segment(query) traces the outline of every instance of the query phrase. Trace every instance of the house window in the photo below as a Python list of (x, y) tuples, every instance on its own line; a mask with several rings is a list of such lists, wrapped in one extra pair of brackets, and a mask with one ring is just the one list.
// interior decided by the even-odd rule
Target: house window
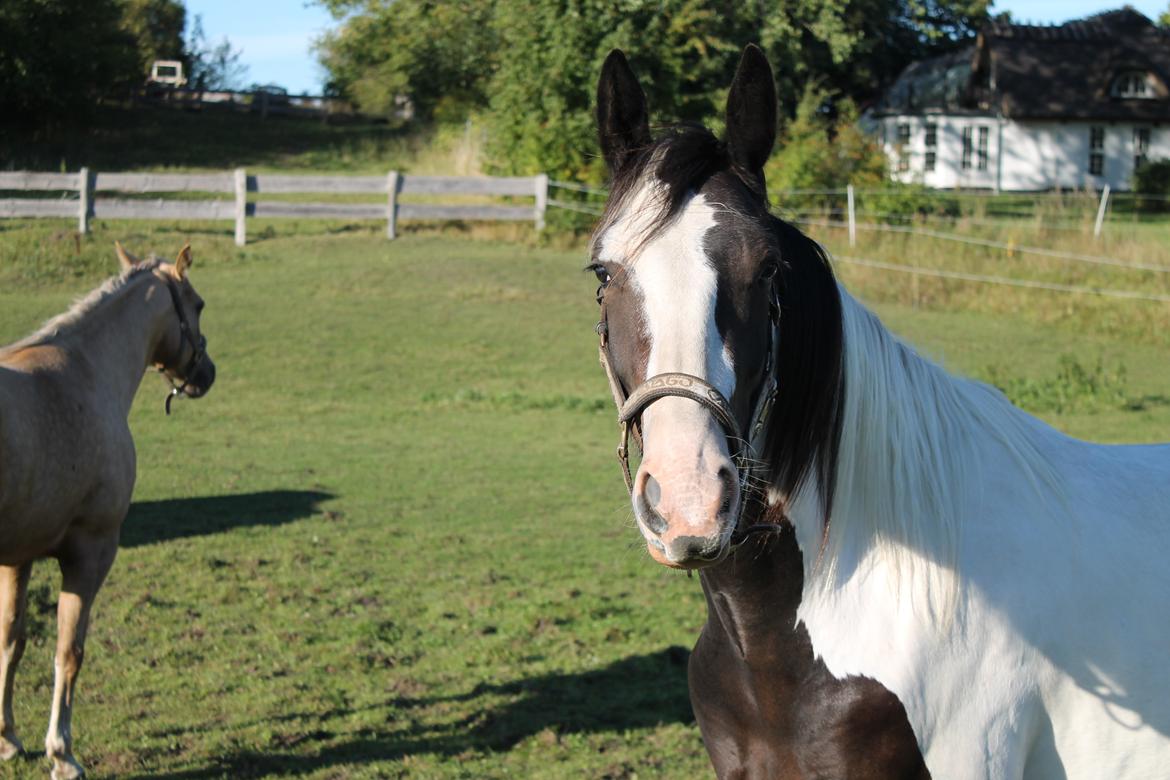
[(1104, 154), (1105, 128), (1100, 126), (1092, 126), (1090, 130), (1089, 173), (1098, 177), (1103, 174), (1104, 166)]
[(928, 172), (934, 171), (936, 166), (937, 150), (937, 124), (928, 122), (925, 126), (925, 160), (924, 169)]
[(1133, 135), (1134, 169), (1135, 171), (1147, 162), (1150, 137), (1150, 129), (1147, 127), (1135, 127)]
[(897, 128), (897, 140), (899, 159), (898, 157), (897, 170), (903, 172), (909, 170), (910, 164), (909, 153), (908, 149), (910, 142), (910, 124), (899, 124)]
[(1151, 79), (1148, 73), (1138, 71), (1129, 71), (1121, 74), (1114, 82), (1111, 93), (1114, 97), (1127, 98), (1149, 99), (1154, 97), (1154, 91), (1151, 86)]
[(962, 147), (961, 168), (968, 171), (972, 166), (973, 144), (973, 127), (963, 127), (962, 136)]
[(977, 163), (977, 169), (981, 171), (987, 171), (988, 165), (989, 127), (981, 126), (978, 130)]

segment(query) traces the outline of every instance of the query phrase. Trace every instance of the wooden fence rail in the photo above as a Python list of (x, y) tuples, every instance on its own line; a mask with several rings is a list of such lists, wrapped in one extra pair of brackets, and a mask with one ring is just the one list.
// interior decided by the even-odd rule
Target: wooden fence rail
[[(78, 194), (76, 198), (0, 198), (0, 217), (77, 217), (80, 232), (88, 232), (92, 218), (234, 220), (236, 244), (242, 246), (246, 243), (246, 222), (249, 217), (278, 218), (385, 219), (388, 238), (395, 239), (398, 220), (533, 221), (536, 230), (543, 230), (548, 201), (548, 175), (541, 174), (534, 177), (471, 177), (406, 175), (393, 170), (384, 176), (248, 174), (243, 168), (217, 173), (184, 174), (95, 172), (85, 168), (75, 173), (0, 172), (0, 191), (55, 191)], [(385, 194), (385, 204), (323, 203), (264, 200), (248, 201), (248, 193), (271, 194)], [(464, 205), (399, 202), (402, 195), (442, 196), (447, 195), (505, 196), (533, 198), (533, 205)], [(181, 192), (232, 194), (233, 199), (197, 200), (118, 198), (99, 193), (176, 193)]]

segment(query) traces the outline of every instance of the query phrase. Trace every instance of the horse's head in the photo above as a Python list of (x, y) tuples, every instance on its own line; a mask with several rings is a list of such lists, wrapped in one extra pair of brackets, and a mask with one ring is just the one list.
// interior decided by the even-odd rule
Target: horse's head
[(746, 503), (763, 500), (759, 482), (777, 475), (755, 467), (765, 454), (758, 438), (776, 396), (780, 299), (791, 270), (786, 227), (768, 213), (763, 170), (776, 134), (776, 97), (770, 68), (760, 49), (750, 45), (744, 52), (728, 96), (725, 142), (699, 127), (675, 127), (656, 140), (650, 134), (644, 95), (622, 52), (614, 51), (605, 62), (599, 83), (597, 116), (602, 149), (612, 176), (610, 200), (592, 242), (592, 268), (600, 282), (602, 353), (623, 417), (636, 437), (640, 431), (643, 457), (629, 485), (639, 527), (655, 560), (672, 567), (697, 568), (721, 561), (729, 551)]
[[(214, 383), (216, 374), (215, 365), (206, 349), (206, 340), (201, 331), (200, 323), (204, 302), (191, 283), (188, 272), (192, 264), (190, 245), (185, 245), (173, 263), (160, 262), (153, 268), (153, 275), (166, 295), (165, 300), (170, 304), (163, 329), (154, 352), (149, 358), (152, 365), (165, 375), (175, 388), (175, 393), (197, 398), (206, 394)], [(116, 243), (117, 254), (124, 270), (138, 265), (138, 261), (123, 248), (120, 243)]]

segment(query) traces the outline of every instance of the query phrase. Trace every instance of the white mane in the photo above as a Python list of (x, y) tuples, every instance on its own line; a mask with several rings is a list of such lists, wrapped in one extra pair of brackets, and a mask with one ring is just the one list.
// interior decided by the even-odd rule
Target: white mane
[(865, 552), (875, 548), (899, 575), (913, 582), (913, 604), (947, 611), (959, 584), (955, 576), (960, 524), (979, 520), (970, 516), (972, 490), (980, 490), (986, 465), (976, 443), (988, 436), (1002, 444), (1024, 477), (1034, 485), (1059, 489), (1060, 478), (1037, 444), (1037, 435), (1048, 428), (1014, 406), (996, 389), (983, 383), (952, 375), (919, 354), (888, 331), (878, 318), (841, 288), (845, 397), (832, 516), (816, 566), (823, 568), (817, 579), (825, 589), (838, 585)]

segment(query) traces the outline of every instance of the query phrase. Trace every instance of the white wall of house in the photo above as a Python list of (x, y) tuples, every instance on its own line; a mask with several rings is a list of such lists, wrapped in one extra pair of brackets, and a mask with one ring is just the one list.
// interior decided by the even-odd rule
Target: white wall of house
[[(1107, 183), (1114, 190), (1130, 190), (1137, 149), (1136, 128), (1148, 131), (1147, 159), (1170, 159), (1170, 128), (1148, 123), (1073, 121), (1015, 121), (993, 117), (930, 116), (885, 117), (879, 123), (884, 150), (890, 159), (894, 179), (905, 182), (918, 182), (934, 188), (980, 188), (1016, 191), (1087, 188), (1099, 189)], [(1103, 133), (1102, 170), (1099, 175), (1090, 172), (1092, 127), (1099, 127)], [(934, 169), (927, 171), (927, 126), (937, 126)], [(963, 132), (970, 127), (972, 142), (969, 167), (963, 167)], [(987, 128), (986, 168), (980, 168), (979, 128)], [(909, 127), (909, 144), (899, 145), (899, 126)]]

